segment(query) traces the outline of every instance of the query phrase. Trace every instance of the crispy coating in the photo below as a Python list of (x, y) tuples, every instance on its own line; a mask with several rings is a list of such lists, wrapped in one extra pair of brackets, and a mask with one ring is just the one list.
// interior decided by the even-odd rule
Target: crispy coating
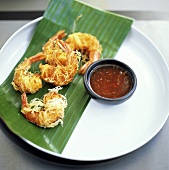
[(27, 120), (41, 127), (47, 128), (51, 128), (56, 126), (59, 124), (63, 124), (64, 112), (64, 110), (67, 106), (67, 101), (66, 97), (58, 93), (59, 90), (63, 88), (60, 87), (56, 87), (53, 89), (49, 89), (49, 93), (45, 94), (43, 98), (43, 100), (36, 98), (30, 101), (30, 103), (28, 103), (26, 93), (23, 93), (21, 97), (22, 103), (22, 107), (21, 111)]
[(31, 67), (31, 65), (32, 63), (43, 59), (45, 57), (40, 53), (35, 56), (29, 57), (31, 58), (26, 59), (15, 68), (15, 70), (12, 84), (14, 88), (17, 92), (18, 89), (21, 93), (33, 93), (37, 92), (41, 87), (42, 89), (42, 81), (39, 74), (37, 73), (32, 73), (28, 71)]
[(61, 86), (69, 84), (73, 80), (74, 76), (77, 72), (79, 63), (79, 53), (77, 53), (71, 49), (69, 45), (67, 44), (62, 40), (60, 40), (61, 36), (62, 38), (67, 34), (63, 31), (65, 30), (61, 30), (48, 41), (43, 47), (43, 53), (44, 53), (46, 57), (45, 60), (47, 64), (44, 65), (40, 64), (39, 67), (41, 74), (41, 78), (45, 81), (49, 83), (51, 83), (57, 86)]
[(73, 49), (71, 50), (77, 50), (81, 52), (82, 56), (82, 62), (85, 64), (80, 68), (79, 72), (80, 74), (84, 74), (89, 65), (95, 61), (99, 60), (102, 51), (102, 47), (96, 37), (90, 34), (86, 33), (77, 32), (69, 35), (65, 42)]
[(46, 56), (45, 61), (50, 65), (55, 65), (53, 66), (62, 65), (66, 65), (67, 61), (67, 56), (69, 51), (71, 50), (70, 47), (65, 45), (64, 41), (60, 40), (65, 36), (66, 36), (66, 34), (64, 30), (62, 30), (58, 31), (53, 37), (51, 37), (43, 47), (42, 49), (45, 56)]

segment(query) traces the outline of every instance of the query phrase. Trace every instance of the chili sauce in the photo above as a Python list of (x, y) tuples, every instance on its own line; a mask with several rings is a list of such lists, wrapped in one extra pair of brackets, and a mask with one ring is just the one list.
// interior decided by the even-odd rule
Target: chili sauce
[(104, 65), (106, 66), (102, 66), (93, 71), (93, 72), (90, 78), (90, 85), (94, 92), (103, 97), (108, 98), (119, 98), (127, 94), (132, 88), (132, 80), (130, 75), (126, 70), (119, 66), (115, 65)]

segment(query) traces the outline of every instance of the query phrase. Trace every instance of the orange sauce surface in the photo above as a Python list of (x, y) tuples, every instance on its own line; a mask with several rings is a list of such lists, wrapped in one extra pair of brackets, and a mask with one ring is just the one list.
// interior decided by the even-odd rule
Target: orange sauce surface
[(93, 72), (90, 79), (90, 84), (94, 92), (103, 97), (108, 98), (117, 98), (121, 97), (125, 95), (131, 90), (132, 86), (132, 80), (130, 74), (125, 70), (121, 67), (114, 65), (108, 65), (97, 68), (96, 70), (93, 71)]

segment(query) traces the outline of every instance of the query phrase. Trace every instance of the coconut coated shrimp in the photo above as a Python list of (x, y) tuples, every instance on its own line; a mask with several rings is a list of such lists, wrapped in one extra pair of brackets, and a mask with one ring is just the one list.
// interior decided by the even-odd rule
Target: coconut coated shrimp
[(44, 55), (41, 53), (39, 53), (36, 55), (26, 59), (15, 68), (15, 70), (12, 84), (15, 90), (18, 91), (18, 90), (22, 93), (34, 93), (40, 89), (41, 87), (42, 89), (42, 81), (39, 74), (37, 73), (32, 73), (28, 71), (31, 67), (32, 62), (33, 63), (41, 60), (44, 59)]
[(46, 43), (43, 48), (43, 52), (46, 57), (45, 60), (48, 63), (44, 65), (40, 64), (39, 66), (41, 74), (41, 78), (45, 81), (49, 83), (51, 83), (57, 86), (61, 86), (66, 85), (72, 81), (75, 74), (77, 73), (79, 61), (79, 57), (77, 53), (72, 50), (63, 40), (60, 40), (60, 38), (62, 38), (66, 35), (64, 31), (65, 30), (61, 30)]
[(24, 93), (21, 95), (22, 105), (21, 111), (27, 120), (41, 127), (47, 128), (51, 128), (56, 126), (59, 124), (63, 124), (64, 112), (64, 110), (67, 106), (67, 101), (66, 97), (58, 93), (59, 90), (63, 88), (60, 87), (56, 87), (52, 89), (49, 89), (49, 93), (45, 94), (43, 98), (43, 100), (36, 98), (30, 101), (30, 103), (28, 103), (26, 93)]
[(69, 56), (68, 61), (67, 59), (67, 63), (64, 67), (64, 65), (59, 65), (55, 66), (47, 64), (44, 65), (40, 64), (39, 67), (41, 74), (41, 78), (45, 81), (49, 83), (51, 83), (57, 86), (61, 86), (69, 84), (71, 82), (72, 82), (74, 76), (77, 72), (78, 68), (78, 60), (76, 54), (72, 52)]
[(57, 32), (54, 36), (50, 38), (46, 44), (44, 45), (42, 49), (45, 56), (46, 56), (45, 60), (48, 64), (56, 66), (59, 64), (60, 65), (66, 65), (67, 61), (67, 57), (69, 50), (70, 52), (70, 47), (66, 46), (65, 45), (65, 44), (61, 39), (66, 36), (66, 34), (64, 30), (60, 30), (62, 31)]
[(65, 42), (73, 49), (71, 50), (77, 50), (81, 52), (82, 54), (82, 62), (85, 64), (79, 69), (79, 73), (81, 74), (84, 74), (89, 65), (95, 61), (99, 60), (102, 51), (102, 47), (99, 42), (95, 37), (90, 34), (78, 32), (69, 35)]

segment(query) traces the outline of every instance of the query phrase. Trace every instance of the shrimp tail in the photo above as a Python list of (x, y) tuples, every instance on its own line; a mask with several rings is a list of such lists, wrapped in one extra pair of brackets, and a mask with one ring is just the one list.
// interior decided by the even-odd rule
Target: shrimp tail
[(22, 93), (21, 98), (22, 104), (22, 108), (29, 106), (28, 105), (28, 103), (26, 93)]
[(62, 30), (58, 31), (55, 35), (50, 38), (50, 40), (55, 41), (53, 40), (60, 39), (64, 38), (67, 34), (68, 33), (65, 33), (65, 30)]
[(67, 44), (60, 40), (57, 41), (59, 42), (57, 42), (60, 48), (67, 53), (73, 52), (72, 51), (72, 50)]
[(44, 52), (41, 52), (33, 56), (28, 58), (28, 60), (32, 63), (40, 61), (45, 59), (47, 57), (42, 53)]
[(88, 61), (79, 69), (78, 73), (80, 74), (84, 74), (89, 66), (94, 62), (100, 59), (100, 53), (97, 51), (90, 51), (89, 56), (89, 61)]
[(90, 61), (89, 61), (87, 62), (83, 65), (82, 66), (78, 71), (78, 73), (83, 75), (86, 71), (90, 64), (91, 66), (92, 62)]
[(90, 50), (89, 56), (89, 60), (92, 62), (94, 62), (100, 59), (100, 53), (97, 51), (93, 51), (95, 50), (91, 51)]

